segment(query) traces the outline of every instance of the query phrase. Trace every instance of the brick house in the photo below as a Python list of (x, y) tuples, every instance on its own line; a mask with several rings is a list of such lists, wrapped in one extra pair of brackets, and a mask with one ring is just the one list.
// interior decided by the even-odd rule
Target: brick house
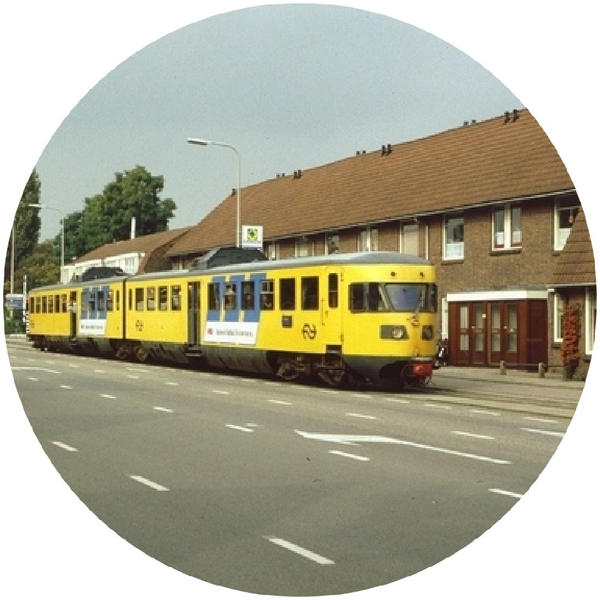
[[(271, 259), (362, 250), (390, 250), (419, 255), (432, 261), (438, 267), (440, 310), (439, 335), (449, 338), (451, 365), (496, 365), (502, 360), (521, 368), (554, 362), (553, 310), (549, 288), (576, 215), (583, 213), (570, 176), (551, 142), (528, 110), (523, 109), (481, 122), (466, 122), (457, 128), (402, 144), (383, 144), (374, 152), (357, 151), (354, 155), (330, 164), (300, 170), (241, 189), (241, 224), (263, 226), (264, 251)], [(186, 267), (211, 248), (235, 244), (236, 191), (173, 245), (167, 253), (175, 268)], [(587, 291), (595, 301), (595, 286)]]
[(582, 378), (586, 376), (594, 344), (597, 306), (595, 265), (591, 240), (584, 213), (580, 210), (574, 219), (571, 233), (558, 259), (555, 270), (551, 279), (550, 304), (552, 312), (551, 327), (549, 333), (551, 343), (549, 361), (550, 365), (561, 365), (561, 355), (560, 351), (564, 327), (562, 316), (566, 305), (575, 306), (579, 320), (578, 342), (580, 359), (579, 364), (574, 374), (576, 378)]
[(189, 228), (183, 228), (133, 238), (104, 245), (74, 260), (63, 268), (62, 280), (66, 282), (80, 277), (88, 269), (92, 267), (110, 267), (121, 268), (125, 273), (132, 274), (167, 270), (171, 268), (171, 261), (167, 256), (167, 252), (175, 242), (179, 238), (188, 232)]

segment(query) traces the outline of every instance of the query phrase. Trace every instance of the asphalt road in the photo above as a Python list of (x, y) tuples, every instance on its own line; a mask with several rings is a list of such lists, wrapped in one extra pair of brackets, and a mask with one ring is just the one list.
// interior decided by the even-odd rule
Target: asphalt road
[(340, 391), (251, 378), (36, 352), (19, 346), (9, 352), (17, 389), (36, 436), (58, 472), (82, 501), (113, 530), (140, 550), (169, 566), (204, 581), (247, 592), (293, 596), (338, 594), (375, 587), (417, 573), (462, 549), (497, 522), (524, 495), (551, 458), (568, 427), (569, 418), (541, 416), (535, 412), (493, 409), (439, 390), (388, 392)]

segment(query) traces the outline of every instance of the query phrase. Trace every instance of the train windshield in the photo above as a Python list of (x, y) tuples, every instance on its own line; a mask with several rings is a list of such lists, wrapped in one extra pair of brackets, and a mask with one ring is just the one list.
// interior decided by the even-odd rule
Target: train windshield
[(435, 313), (437, 309), (437, 286), (433, 284), (401, 283), (362, 283), (350, 285), (350, 310), (358, 312), (406, 312), (417, 313), (421, 312), (428, 313)]

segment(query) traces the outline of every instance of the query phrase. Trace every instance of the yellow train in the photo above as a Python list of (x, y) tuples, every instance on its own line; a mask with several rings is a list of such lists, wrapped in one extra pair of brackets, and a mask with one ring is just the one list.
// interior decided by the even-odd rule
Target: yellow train
[(432, 374), (436, 351), (437, 289), (433, 264), (413, 256), (389, 252), (352, 253), (271, 261), (256, 260), (257, 256), (237, 249), (213, 266), (207, 261), (192, 269), (130, 276), (122, 275), (30, 290), (28, 298), (29, 336), (35, 347), (50, 350), (172, 362), (247, 372), (273, 374), (290, 381), (317, 376), (331, 386), (371, 383), (377, 385), (411, 385), (427, 383)]

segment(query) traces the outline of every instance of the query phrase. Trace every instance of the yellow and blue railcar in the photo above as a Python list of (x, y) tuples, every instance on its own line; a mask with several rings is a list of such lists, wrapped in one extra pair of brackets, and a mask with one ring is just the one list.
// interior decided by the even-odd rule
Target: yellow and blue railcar
[(107, 278), (47, 286), (31, 290), (28, 295), (29, 325), (29, 337), (35, 347), (57, 351), (68, 351), (78, 353), (113, 355), (124, 335), (123, 289), (126, 275)]

